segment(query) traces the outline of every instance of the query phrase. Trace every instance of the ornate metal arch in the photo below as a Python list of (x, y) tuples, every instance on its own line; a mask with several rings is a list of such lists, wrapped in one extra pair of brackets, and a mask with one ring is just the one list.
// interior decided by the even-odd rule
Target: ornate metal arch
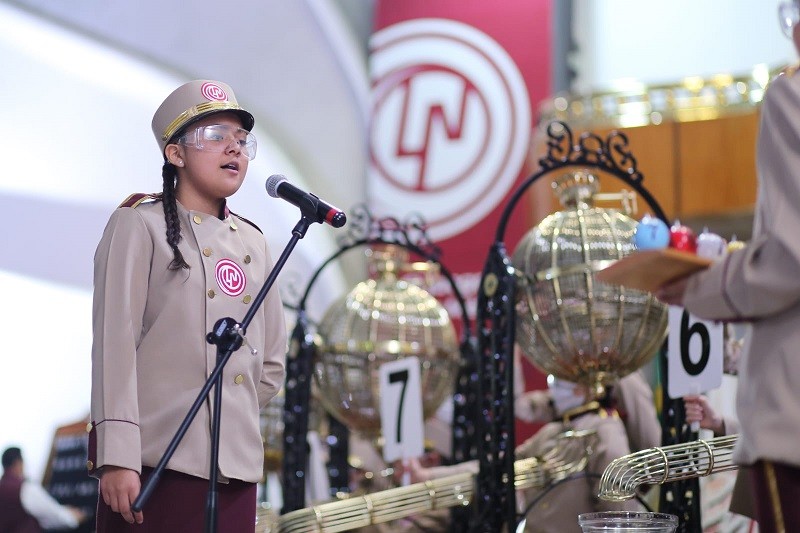
[[(510, 197), (502, 213), (483, 271), (478, 295), (476, 329), (478, 337), (478, 369), (477, 394), (479, 403), (477, 425), (477, 455), (480, 466), (477, 487), (478, 522), (473, 530), (489, 533), (503, 530), (513, 531), (517, 521), (513, 471), (515, 442), (513, 400), (513, 346), (515, 335), (515, 284), (514, 271), (504, 241), (506, 228), (512, 212), (527, 189), (546, 174), (569, 167), (580, 167), (600, 170), (623, 181), (644, 199), (657, 217), (668, 223), (666, 216), (656, 200), (643, 185), (643, 176), (629, 147), (628, 138), (623, 132), (613, 131), (605, 138), (587, 131), (576, 138), (570, 128), (564, 122), (552, 122), (547, 127), (547, 153), (539, 160), (540, 170), (525, 180)], [(682, 403), (679, 410), (664, 394), (664, 412), (663, 423), (664, 445), (689, 437), (683, 433)], [(686, 487), (678, 500), (684, 501), (687, 493), (695, 496), (687, 506), (699, 508), (699, 490)], [(686, 515), (683, 509), (673, 509), (674, 514)], [(662, 371), (662, 379), (668, 374)]]
[[(460, 344), (461, 360), (456, 385), (454, 410), (453, 443), (454, 459), (460, 462), (470, 458), (469, 447), (475, 436), (474, 415), (465, 411), (478, 403), (473, 393), (468, 390), (468, 383), (474, 381), (477, 374), (475, 341), (465, 301), (450, 272), (440, 260), (441, 250), (427, 235), (425, 222), (418, 214), (412, 214), (404, 222), (392, 217), (375, 218), (365, 205), (359, 205), (348, 212), (349, 221), (347, 230), (338, 240), (339, 249), (324, 261), (313, 274), (296, 307), (297, 321), (292, 333), (287, 363), (284, 415), (284, 454), (282, 480), (284, 504), (282, 514), (305, 507), (305, 473), (308, 457), (305, 440), (307, 434), (312, 370), (311, 363), (315, 356), (316, 346), (310, 333), (306, 305), (310, 292), (324, 269), (345, 253), (355, 248), (381, 244), (389, 244), (402, 247), (428, 260), (439, 264), (441, 273), (449, 282), (461, 310), (462, 327)], [(333, 492), (348, 491), (348, 475), (347, 454), (348, 432), (346, 427), (331, 417), (332, 427), (328, 442), (331, 449), (328, 470)]]

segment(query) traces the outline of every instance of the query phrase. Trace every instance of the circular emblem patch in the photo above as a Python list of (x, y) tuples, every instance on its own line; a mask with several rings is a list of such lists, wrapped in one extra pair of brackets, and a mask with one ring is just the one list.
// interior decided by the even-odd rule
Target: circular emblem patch
[(449, 238), (470, 228), (492, 211), (506, 195), (520, 172), (528, 149), (531, 118), (529, 99), (524, 79), (508, 53), (492, 38), (472, 26), (442, 19), (415, 19), (390, 26), (373, 35), (370, 42), (373, 108), (369, 141), (372, 202), (378, 214), (395, 213), (399, 206), (411, 207), (425, 218), (431, 238), (438, 240)]
[(227, 101), (228, 99), (227, 95), (224, 89), (218, 85), (214, 83), (210, 82), (205, 82), (201, 87), (201, 92), (204, 97), (211, 101)]
[(233, 297), (240, 295), (244, 291), (246, 284), (246, 277), (241, 267), (233, 261), (229, 259), (222, 259), (216, 264), (215, 271), (215, 277), (220, 290), (226, 294)]

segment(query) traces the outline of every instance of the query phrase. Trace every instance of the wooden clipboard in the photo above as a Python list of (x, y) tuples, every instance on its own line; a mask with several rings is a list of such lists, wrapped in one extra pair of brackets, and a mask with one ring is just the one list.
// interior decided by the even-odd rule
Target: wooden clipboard
[(700, 257), (694, 254), (669, 248), (654, 250), (644, 250), (636, 252), (617, 261), (608, 267), (596, 273), (596, 279), (602, 282), (652, 292), (668, 282), (691, 274), (704, 269), (711, 265), (713, 261), (709, 259)]

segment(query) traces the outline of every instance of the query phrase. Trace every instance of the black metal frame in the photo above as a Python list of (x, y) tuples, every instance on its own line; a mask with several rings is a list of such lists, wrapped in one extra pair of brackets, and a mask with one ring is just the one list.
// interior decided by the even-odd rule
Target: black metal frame
[[(516, 317), (515, 302), (516, 286), (514, 272), (504, 241), (506, 229), (511, 213), (527, 189), (544, 175), (569, 167), (597, 169), (622, 180), (644, 199), (658, 218), (668, 223), (666, 216), (654, 197), (642, 185), (643, 177), (629, 148), (627, 136), (623, 132), (613, 131), (604, 139), (591, 132), (583, 133), (576, 139), (567, 124), (555, 121), (547, 126), (547, 153), (539, 160), (540, 170), (525, 180), (510, 197), (502, 213), (483, 271), (479, 290), (476, 326), (479, 359), (477, 393), (480, 402), (476, 440), (479, 469), (476, 499), (478, 515), (473, 530), (490, 533), (502, 530), (504, 525), (511, 532), (517, 523), (514, 484), (514, 465), (513, 350)], [(682, 403), (679, 410), (668, 397), (664, 385), (664, 416), (662, 420), (665, 445), (675, 443), (680, 438), (685, 438)], [(685, 511), (686, 501), (697, 508), (695, 516), (699, 516), (699, 489), (688, 488), (681, 494), (675, 494), (668, 511), (683, 517), (693, 514)], [(686, 494), (695, 494), (697, 498), (686, 500)], [(683, 522), (682, 527), (693, 527)]]
[[(659, 494), (659, 511), (676, 515), (679, 519), (678, 533), (702, 533), (700, 502), (700, 491), (699, 478), (696, 477), (677, 481), (663, 485)], [(668, 384), (667, 353), (666, 342), (659, 355), (659, 368), (662, 390), (662, 445), (666, 446), (698, 440), (698, 433), (692, 431), (689, 425), (685, 423), (685, 408), (681, 398), (673, 400), (668, 395)]]
[[(449, 282), (463, 314), (460, 346), (461, 360), (455, 390), (453, 433), (453, 459), (458, 462), (474, 458), (475, 414), (468, 410), (478, 404), (469, 384), (475, 382), (477, 374), (475, 341), (465, 301), (448, 269), (440, 262), (441, 250), (428, 238), (425, 222), (417, 215), (412, 215), (404, 223), (393, 217), (375, 218), (363, 204), (348, 212), (348, 231), (338, 238), (339, 249), (324, 261), (313, 274), (296, 307), (297, 322), (293, 330), (287, 362), (287, 374), (285, 387), (283, 465), (282, 479), (284, 504), (280, 513), (284, 514), (305, 507), (305, 475), (308, 459), (308, 452), (305, 439), (308, 431), (309, 407), (312, 373), (312, 364), (316, 351), (313, 335), (309, 333), (309, 321), (306, 309), (306, 304), (310, 291), (324, 269), (346, 252), (354, 248), (382, 244), (401, 246), (425, 259), (439, 264), (441, 273)], [(333, 419), (332, 433), (327, 437), (331, 459), (327, 465), (333, 497), (338, 492), (348, 492), (348, 432), (344, 425)]]

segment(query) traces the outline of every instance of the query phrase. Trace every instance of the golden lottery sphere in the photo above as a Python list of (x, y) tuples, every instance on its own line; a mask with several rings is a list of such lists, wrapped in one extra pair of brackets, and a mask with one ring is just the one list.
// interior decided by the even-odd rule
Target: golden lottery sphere
[(407, 262), (407, 253), (402, 249), (391, 247), (383, 251), (370, 250), (370, 271), (375, 273), (374, 277), (358, 283), (350, 292), (329, 307), (318, 327), (318, 354), (314, 364), (314, 378), (323, 404), (330, 413), (351, 429), (367, 437), (377, 437), (380, 433), (379, 367), (384, 363), (416, 355), (420, 361), (423, 416), (427, 420), (452, 392), (459, 359), (459, 347), (455, 329), (446, 310), (435, 298), (421, 287), (398, 278)]
[(594, 273), (636, 250), (633, 240), (637, 225), (635, 220), (617, 210), (594, 207), (593, 198), (599, 189), (597, 178), (586, 171), (576, 171), (558, 178), (553, 185), (565, 209), (550, 215), (525, 235), (515, 250), (512, 261), (517, 273), (516, 326), (516, 342), (532, 363), (544, 372), (565, 380), (586, 385), (597, 393), (606, 385), (644, 365), (658, 350), (666, 335), (667, 307), (648, 293), (598, 282)]

